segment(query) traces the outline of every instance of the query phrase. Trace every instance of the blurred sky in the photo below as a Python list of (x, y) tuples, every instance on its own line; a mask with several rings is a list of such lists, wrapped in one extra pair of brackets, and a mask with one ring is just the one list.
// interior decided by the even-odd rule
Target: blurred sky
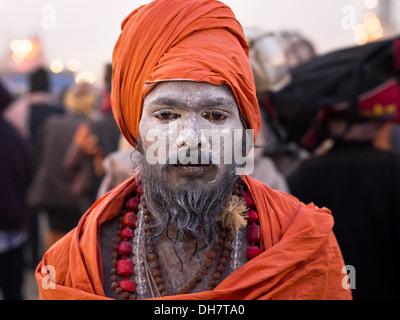
[[(42, 43), (45, 60), (49, 63), (53, 60), (57, 59), (65, 63), (72, 58), (78, 59), (81, 63), (80, 71), (89, 71), (98, 75), (102, 73), (104, 63), (111, 61), (112, 51), (119, 34), (122, 20), (135, 8), (151, 1), (137, 0), (0, 0), (0, 59), (10, 54), (10, 42), (14, 39), (24, 39), (36, 36)], [(343, 22), (346, 17), (343, 11), (346, 6), (354, 9), (354, 18), (356, 23), (362, 22), (363, 15), (368, 11), (364, 4), (364, 0), (225, 0), (224, 2), (231, 7), (243, 27), (256, 27), (272, 31), (285, 29), (299, 31), (313, 42), (318, 53), (323, 53), (343, 47), (355, 45), (353, 30), (343, 27)], [(390, 30), (384, 30), (387, 37), (400, 33), (400, 0), (379, 0), (390, 2), (391, 6), (390, 12), (393, 23)], [(42, 25), (49, 14), (48, 7), (54, 8), (54, 24), (50, 28)]]

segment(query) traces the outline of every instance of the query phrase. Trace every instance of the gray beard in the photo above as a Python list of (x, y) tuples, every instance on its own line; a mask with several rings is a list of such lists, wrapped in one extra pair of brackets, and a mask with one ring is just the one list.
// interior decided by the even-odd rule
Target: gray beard
[(145, 157), (142, 156), (138, 173), (142, 181), (147, 207), (155, 219), (159, 232), (155, 233), (150, 239), (150, 243), (159, 236), (165, 232), (166, 237), (173, 242), (175, 253), (182, 265), (182, 261), (176, 250), (176, 245), (181, 242), (185, 242), (189, 240), (194, 241), (195, 248), (190, 258), (194, 258), (198, 259), (198, 253), (203, 250), (209, 247), (213, 241), (218, 236), (219, 228), (216, 219), (222, 210), (222, 206), (232, 191), (234, 184), (238, 177), (235, 171), (237, 165), (232, 165), (232, 168), (223, 176), (216, 178), (220, 183), (214, 183), (215, 187), (208, 189), (199, 187), (195, 188), (188, 187), (175, 189), (171, 189), (170, 185), (163, 176), (163, 171), (167, 169), (168, 164), (162, 165), (160, 171), (156, 172), (155, 168), (146, 161)]

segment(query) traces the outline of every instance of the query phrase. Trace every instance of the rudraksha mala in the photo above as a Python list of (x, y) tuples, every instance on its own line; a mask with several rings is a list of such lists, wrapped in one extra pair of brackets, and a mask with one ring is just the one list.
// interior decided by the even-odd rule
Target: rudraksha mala
[[(148, 225), (151, 224), (151, 215), (147, 208), (142, 186), (140, 183), (133, 194), (127, 201), (121, 213), (113, 247), (111, 275), (111, 287), (120, 297), (126, 300), (134, 300), (138, 298), (135, 293), (136, 289), (136, 283), (129, 278), (133, 276), (135, 266), (130, 258), (133, 253), (133, 247), (130, 241), (134, 238), (137, 219), (137, 215), (140, 209), (144, 215), (146, 224), (144, 237), (146, 237), (145, 246), (147, 253), (144, 258), (149, 260), (144, 267), (152, 296), (166, 296), (167, 292), (160, 274), (157, 254), (152, 247), (149, 240), (152, 234)], [(231, 252), (234, 239), (233, 233), (222, 228), (217, 241), (204, 264), (196, 276), (187, 286), (182, 289), (181, 294), (190, 293), (202, 279), (203, 276), (207, 271), (223, 246), (222, 252), (217, 264), (216, 269), (206, 290), (213, 290), (217, 285), (221, 276), (224, 271)], [(246, 250), (246, 256), (248, 260), (252, 259), (262, 252), (259, 246), (260, 238), (260, 228), (258, 224), (258, 215), (256, 211), (254, 202), (244, 183), (236, 183), (233, 190), (232, 194), (243, 197), (249, 210), (247, 213), (247, 239), (250, 245)], [(153, 292), (152, 284), (157, 292)], [(150, 276), (148, 266), (151, 268)]]

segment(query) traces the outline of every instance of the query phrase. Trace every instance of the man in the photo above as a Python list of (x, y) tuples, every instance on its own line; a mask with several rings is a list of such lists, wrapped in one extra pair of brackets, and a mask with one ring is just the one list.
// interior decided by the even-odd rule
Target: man
[(86, 210), (81, 210), (79, 196), (73, 192), (74, 175), (64, 167), (65, 155), (77, 129), (81, 124), (86, 122), (92, 114), (96, 103), (96, 96), (92, 85), (87, 82), (82, 81), (77, 84), (70, 87), (66, 92), (63, 102), (65, 106), (65, 113), (60, 115), (50, 115), (44, 123), (40, 131), (38, 148), (41, 150), (37, 168), (28, 192), (27, 199), (27, 203), (32, 210), (44, 212), (48, 220), (48, 231), (45, 236), (45, 248), (48, 248), (74, 228), (81, 217)]
[(29, 92), (13, 103), (10, 106), (5, 113), (4, 117), (15, 126), (27, 140), (31, 142), (32, 146), (36, 144), (40, 129), (46, 117), (52, 114), (61, 114), (65, 111), (57, 105), (52, 93), (51, 86), (50, 76), (47, 70), (42, 67), (40, 67), (30, 72), (28, 80)]
[[(254, 130), (254, 141), (261, 125), (253, 78), (248, 59), (248, 47), (241, 27), (228, 7), (214, 0), (156, 0), (132, 12), (122, 24), (122, 32), (114, 50), (112, 103), (115, 118), (125, 138), (142, 153), (141, 166), (138, 173), (98, 200), (84, 216), (76, 228), (47, 252), (36, 272), (41, 299), (137, 299), (146, 298), (169, 299), (351, 299), (342, 270), (344, 263), (332, 231), (333, 221), (329, 210), (303, 204), (291, 196), (273, 190), (252, 178), (238, 176), (240, 161), (231, 161), (232, 151), (246, 139), (245, 129)], [(242, 132), (231, 148), (225, 143), (219, 150), (210, 150), (212, 135), (207, 137), (206, 132), (225, 133)], [(162, 144), (155, 150), (154, 146), (164, 138), (160, 134), (156, 140), (154, 132), (165, 134), (165, 149)], [(163, 159), (163, 151), (170, 150), (163, 161), (153, 161)]]
[[(26, 138), (32, 147), (32, 176), (34, 175), (39, 164), (40, 152), (39, 144), (41, 146), (40, 135), (41, 127), (48, 116), (64, 113), (64, 109), (56, 104), (52, 91), (49, 72), (44, 67), (38, 67), (31, 72), (28, 79), (29, 89), (28, 93), (10, 105), (5, 112), (4, 116), (11, 124), (15, 126), (24, 138)], [(31, 251), (31, 266), (35, 267), (40, 259), (41, 252), (40, 251), (39, 224), (38, 220), (39, 212), (29, 209), (32, 211), (30, 215), (31, 219), (29, 237), (28, 243)]]
[[(353, 299), (396, 299), (400, 297), (398, 289), (400, 278), (398, 274), (399, 262), (398, 238), (400, 201), (398, 195), (400, 191), (400, 159), (394, 152), (377, 149), (373, 144), (374, 140), (386, 121), (382, 115), (358, 116), (349, 127), (347, 120), (347, 113), (332, 114), (327, 116), (327, 131), (329, 136), (334, 142), (333, 147), (324, 154), (304, 161), (299, 167), (288, 179), (293, 194), (304, 202), (313, 199), (316, 205), (326, 205), (334, 212), (335, 222), (334, 230), (346, 261), (355, 270), (356, 280), (353, 284)], [(385, 270), (379, 277), (374, 276), (381, 268)]]
[(23, 293), (24, 275), (26, 264), (24, 257), (24, 247), (28, 237), (29, 223), (30, 218), (28, 209), (25, 202), (26, 193), (31, 179), (31, 166), (32, 156), (30, 146), (17, 129), (3, 117), (3, 113), (9, 105), (12, 100), (11, 95), (0, 80), (0, 133), (3, 137), (0, 141), (0, 174), (1, 178), (0, 185), (0, 200), (3, 204), (0, 213), (0, 292), (4, 300), (22, 300), (24, 297)]
[[(333, 229), (352, 277), (353, 299), (398, 299), (400, 280), (398, 273), (400, 257), (399, 242), (400, 178), (400, 158), (395, 153), (378, 149), (383, 148), (388, 149), (387, 137), (389, 125), (400, 121), (400, 88), (397, 75), (400, 70), (400, 37), (392, 38), (334, 51), (316, 58), (309, 62), (291, 70), (292, 76), (292, 83), (271, 96), (271, 103), (287, 133), (287, 141), (295, 142), (310, 151), (310, 157), (306, 159), (287, 177), (292, 195), (304, 202), (312, 201), (316, 206), (327, 206), (332, 212), (336, 223)], [(376, 278), (377, 271), (382, 274)]]
[(104, 172), (102, 165), (103, 158), (116, 150), (121, 136), (118, 126), (113, 116), (110, 99), (112, 70), (111, 64), (105, 65), (104, 87), (102, 93), (101, 116), (88, 119), (79, 126), (67, 151), (65, 157), (64, 165), (70, 172), (74, 172), (76, 177), (73, 188), (73, 192), (78, 195), (80, 204), (80, 209), (83, 213), (92, 205), (95, 200)]

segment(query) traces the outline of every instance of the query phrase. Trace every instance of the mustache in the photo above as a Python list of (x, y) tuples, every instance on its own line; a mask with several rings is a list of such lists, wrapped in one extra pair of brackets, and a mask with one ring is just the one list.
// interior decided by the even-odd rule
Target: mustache
[(197, 148), (198, 147), (192, 148), (186, 146), (182, 146), (177, 152), (173, 152), (167, 155), (165, 163), (167, 165), (212, 165), (219, 166), (220, 162), (220, 157), (214, 154), (210, 151), (199, 150), (201, 149)]

